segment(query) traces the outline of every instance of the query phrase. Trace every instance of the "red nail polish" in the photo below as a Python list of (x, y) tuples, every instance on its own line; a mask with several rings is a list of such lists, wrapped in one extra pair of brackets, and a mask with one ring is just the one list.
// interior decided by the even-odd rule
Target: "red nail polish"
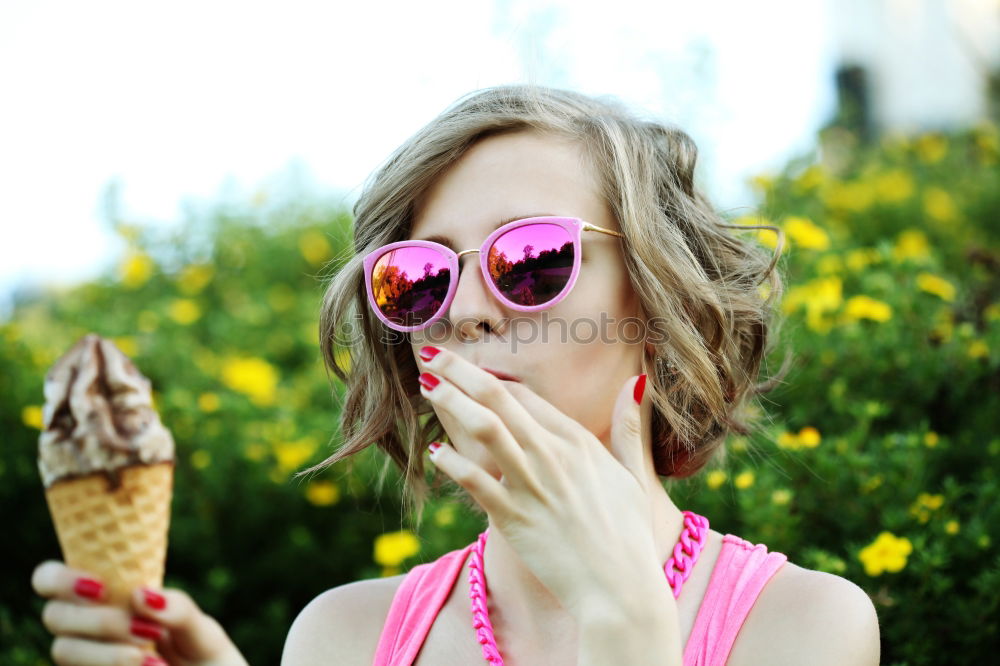
[(425, 361), (429, 361), (433, 359), (441, 350), (437, 348), (432, 346), (425, 346), (420, 349), (419, 352), (420, 357)]
[(429, 373), (422, 373), (418, 379), (423, 387), (429, 391), (434, 389), (440, 382), (438, 378), (433, 375)]
[(438, 442), (432, 442), (428, 447), (428, 452), (431, 454), (435, 453), (442, 445)]
[(148, 655), (142, 663), (142, 666), (170, 666), (167, 662), (160, 658), (154, 655)]
[(634, 390), (633, 396), (637, 404), (641, 404), (645, 388), (647, 374), (641, 374), (635, 385)]
[(162, 595), (154, 591), (148, 589), (144, 589), (143, 592), (146, 605), (155, 610), (164, 610), (166, 606), (166, 598)]
[(88, 578), (82, 577), (77, 579), (74, 586), (74, 590), (77, 595), (90, 599), (97, 600), (102, 599), (104, 590), (104, 584), (99, 581)]
[(159, 640), (163, 634), (163, 629), (157, 624), (136, 617), (131, 620), (131, 626), (130, 630), (132, 634), (138, 637), (153, 640)]

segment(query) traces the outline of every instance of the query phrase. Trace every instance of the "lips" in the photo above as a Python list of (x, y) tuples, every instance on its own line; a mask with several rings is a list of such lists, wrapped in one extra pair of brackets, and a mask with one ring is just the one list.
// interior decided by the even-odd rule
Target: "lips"
[(512, 375), (500, 371), (485, 367), (482, 367), (483, 370), (493, 375), (502, 380), (506, 380), (511, 381), (520, 382), (520, 379)]

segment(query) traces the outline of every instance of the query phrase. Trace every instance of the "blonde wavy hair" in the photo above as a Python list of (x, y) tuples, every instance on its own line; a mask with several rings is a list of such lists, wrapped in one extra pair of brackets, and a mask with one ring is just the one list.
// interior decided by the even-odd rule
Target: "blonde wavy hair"
[[(431, 487), (426, 478), (424, 450), (429, 442), (448, 439), (429, 402), (422, 397), (408, 335), (392, 341), (366, 301), (362, 256), (380, 246), (407, 238), (416, 203), (424, 192), (478, 140), (502, 133), (533, 130), (578, 140), (600, 176), (603, 193), (621, 229), (626, 266), (644, 312), (666, 323), (652, 354), (646, 353), (642, 366), (653, 405), (652, 450), (657, 474), (679, 480), (696, 474), (718, 454), (723, 455), (728, 433), (751, 434), (763, 411), (749, 405), (759, 395), (772, 389), (784, 376), (790, 355), (777, 376), (757, 384), (760, 368), (777, 335), (776, 307), (784, 287), (776, 266), (785, 240), (780, 229), (769, 225), (727, 225), (694, 182), (697, 146), (683, 130), (634, 116), (616, 99), (592, 97), (566, 90), (521, 85), (487, 88), (463, 97), (401, 145), (367, 182), (354, 208), (354, 255), (327, 281), (318, 331), (325, 365), (343, 384), (344, 393), (340, 416), (341, 445), (330, 457), (298, 474), (314, 473), (375, 445), (385, 453), (378, 484), (380, 492), (393, 462), (402, 473), (404, 510), (420, 524)], [(779, 234), (772, 257), (758, 243), (726, 230), (765, 228)], [(452, 481), (452, 494), (474, 510), (483, 511)], [(442, 474), (435, 472), (433, 487), (439, 489)]]

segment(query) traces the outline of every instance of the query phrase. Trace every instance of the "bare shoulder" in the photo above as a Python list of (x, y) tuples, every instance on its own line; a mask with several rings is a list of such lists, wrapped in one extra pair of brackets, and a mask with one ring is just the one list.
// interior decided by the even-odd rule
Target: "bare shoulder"
[(330, 589), (320, 594), (302, 609), (291, 626), (284, 647), (281, 662), (282, 666), (316, 666), (334, 663), (346, 666), (370, 666), (373, 661), (378, 641), (394, 595), (405, 574), (392, 577), (361, 580)]
[(807, 569), (787, 561), (765, 586), (737, 636), (727, 663), (732, 666), (761, 663), (761, 655), (767, 655), (766, 662), (777, 666), (807, 663), (821, 665), (846, 664), (862, 666), (878, 665), (880, 657), (880, 636), (877, 612), (867, 593), (852, 581), (833, 574)]

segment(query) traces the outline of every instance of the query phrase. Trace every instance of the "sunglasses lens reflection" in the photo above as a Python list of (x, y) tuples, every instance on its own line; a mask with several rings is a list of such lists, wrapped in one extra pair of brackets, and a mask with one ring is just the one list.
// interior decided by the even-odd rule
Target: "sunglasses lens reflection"
[(495, 240), (489, 251), (488, 262), (490, 275), (501, 294), (515, 304), (525, 306), (543, 305), (561, 294), (571, 278), (574, 260), (574, 244), (570, 233), (562, 227), (554, 224), (529, 224), (508, 231)]
[(382, 314), (391, 322), (399, 326), (410, 327), (426, 323), (439, 311), (447, 296), (447, 291), (450, 281), (450, 268), (446, 257), (436, 250), (423, 247), (406, 247), (388, 251), (378, 259), (373, 268), (372, 279), (372, 296)]

